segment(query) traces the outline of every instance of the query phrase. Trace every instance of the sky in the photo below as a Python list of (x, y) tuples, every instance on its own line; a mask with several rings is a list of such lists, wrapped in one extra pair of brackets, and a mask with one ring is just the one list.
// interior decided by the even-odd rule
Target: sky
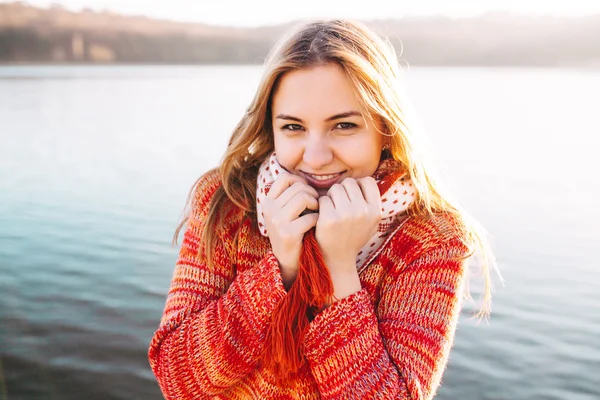
[[(428, 16), (439, 15), (453, 18), (477, 16), (492, 11), (501, 11), (524, 15), (580, 16), (600, 13), (600, 0), (409, 0), (298, 0), (294, 1), (276, 0), (56, 0), (25, 0), (26, 3), (42, 7), (48, 7), (52, 4), (59, 4), (68, 9), (78, 11), (84, 8), (90, 8), (96, 11), (109, 10), (128, 15), (145, 15), (149, 17), (181, 21), (206, 23), (212, 25), (239, 26), (251, 26), (272, 25), (310, 18), (352, 18), (366, 20), (372, 19), (399, 18), (410, 16)], [(0, 2), (9, 2), (12, 0), (0, 0)]]

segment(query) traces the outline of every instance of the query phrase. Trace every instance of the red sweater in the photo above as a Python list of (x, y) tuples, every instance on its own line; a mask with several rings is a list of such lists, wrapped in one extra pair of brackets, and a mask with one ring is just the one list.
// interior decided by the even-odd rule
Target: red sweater
[[(460, 308), (460, 289), (466, 273), (465, 256), (468, 250), (455, 233), (461, 224), (445, 215), (437, 215), (432, 218), (406, 218), (394, 229), (373, 260), (359, 271), (362, 290), (335, 303), (314, 318), (302, 344), (307, 362), (297, 375), (283, 386), (275, 386), (272, 372), (263, 367), (260, 359), (271, 314), (286, 294), (276, 259), (270, 250), (268, 238), (262, 237), (252, 222), (236, 207), (225, 216), (223, 229), (214, 233), (218, 236), (213, 269), (208, 268), (203, 257), (197, 255), (204, 223), (212, 196), (221, 183), (216, 172), (212, 171), (203, 178), (197, 188), (193, 205), (160, 325), (151, 342), (149, 352), (150, 364), (166, 399), (431, 399), (439, 385), (453, 340)], [(237, 247), (233, 243), (235, 232), (239, 233)]]

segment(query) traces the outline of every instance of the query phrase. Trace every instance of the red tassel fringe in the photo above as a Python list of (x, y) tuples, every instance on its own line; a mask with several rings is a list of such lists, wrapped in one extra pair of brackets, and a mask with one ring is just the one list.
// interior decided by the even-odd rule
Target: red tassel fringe
[(331, 301), (333, 294), (333, 284), (315, 236), (315, 228), (312, 228), (304, 237), (297, 278), (287, 294), (273, 314), (271, 324), (267, 334), (267, 340), (264, 363), (274, 371), (278, 371), (278, 379), (283, 380), (295, 373), (301, 368), (304, 362), (304, 357), (302, 349), (302, 342), (310, 321), (318, 311)]

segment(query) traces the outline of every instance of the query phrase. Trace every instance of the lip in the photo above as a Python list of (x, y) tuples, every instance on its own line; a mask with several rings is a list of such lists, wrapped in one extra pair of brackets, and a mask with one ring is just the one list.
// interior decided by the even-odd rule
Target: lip
[[(317, 180), (305, 172), (301, 172), (311, 186), (317, 189), (328, 189), (334, 184), (338, 181), (345, 171), (336, 174), (336, 176), (330, 179), (324, 180)], [(332, 175), (330, 174), (318, 174), (321, 175)]]

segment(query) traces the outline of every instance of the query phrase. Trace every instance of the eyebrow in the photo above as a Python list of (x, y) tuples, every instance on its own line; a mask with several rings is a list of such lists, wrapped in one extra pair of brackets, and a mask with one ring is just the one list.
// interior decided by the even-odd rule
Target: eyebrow
[[(345, 112), (337, 114), (327, 118), (324, 122), (329, 122), (334, 120), (346, 118), (356, 116), (362, 116), (361, 112), (355, 111), (347, 111), (349, 112)], [(297, 121), (298, 122), (303, 123), (303, 120), (297, 117), (292, 116), (290, 115), (282, 114), (278, 114), (275, 119), (280, 119)]]

